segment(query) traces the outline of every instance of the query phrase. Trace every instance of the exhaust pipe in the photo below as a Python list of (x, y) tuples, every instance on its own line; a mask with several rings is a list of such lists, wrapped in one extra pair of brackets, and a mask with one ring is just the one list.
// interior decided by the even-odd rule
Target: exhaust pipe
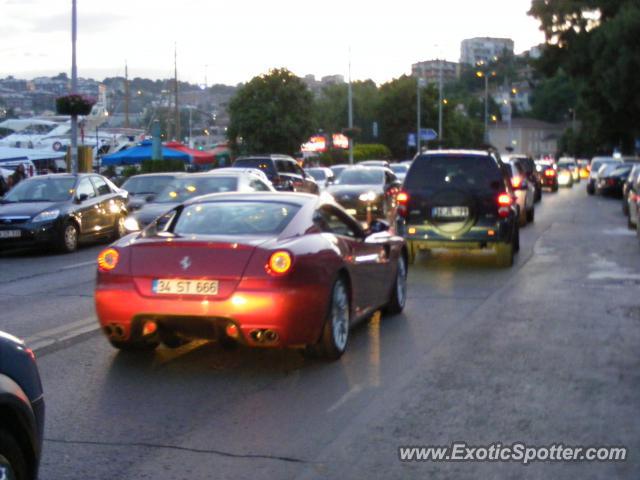
[(273, 343), (277, 341), (278, 339), (278, 333), (272, 330), (266, 330), (264, 334), (265, 340), (265, 341), (269, 343)]
[(268, 329), (258, 329), (250, 332), (250, 335), (253, 340), (258, 343), (274, 343), (278, 341), (279, 337), (278, 333), (272, 330)]

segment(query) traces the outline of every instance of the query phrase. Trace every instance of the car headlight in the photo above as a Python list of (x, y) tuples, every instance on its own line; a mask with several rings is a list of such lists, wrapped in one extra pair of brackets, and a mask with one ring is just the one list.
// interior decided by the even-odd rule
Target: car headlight
[(55, 220), (59, 215), (60, 213), (61, 212), (57, 209), (53, 210), (44, 211), (35, 216), (32, 220), (32, 222), (43, 222)]
[(127, 231), (132, 232), (139, 231), (140, 227), (138, 222), (135, 217), (129, 216), (125, 219), (124, 224), (124, 226)]
[(359, 195), (359, 200), (365, 202), (373, 202), (377, 197), (376, 193), (372, 191), (368, 191)]

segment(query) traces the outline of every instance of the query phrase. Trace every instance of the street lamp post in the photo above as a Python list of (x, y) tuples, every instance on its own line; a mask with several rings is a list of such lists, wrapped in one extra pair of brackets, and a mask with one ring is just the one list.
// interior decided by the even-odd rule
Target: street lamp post
[(416, 154), (421, 154), (421, 140), (420, 136), (421, 128), (421, 90), (425, 85), (425, 78), (417, 78), (417, 120), (416, 143)]
[(443, 130), (442, 132), (443, 126), (443, 70), (442, 72), (443, 64), (443, 60), (439, 60), (439, 100), (438, 135), (439, 142), (441, 143), (443, 139)]
[[(72, 0), (72, 54), (71, 77), (71, 93), (76, 94), (78, 89), (77, 74), (76, 49), (77, 29), (77, 9), (76, 0)], [(78, 141), (77, 143), (78, 126), (77, 115), (71, 115), (71, 169), (74, 174), (78, 173), (78, 159), (77, 155)]]
[[(476, 76), (479, 78), (484, 78), (485, 85), (484, 98), (484, 139), (485, 143), (489, 144), (488, 125), (488, 120), (489, 116), (488, 111), (488, 96), (489, 76), (497, 76), (495, 71), (490, 72), (481, 70), (476, 71)], [(482, 61), (478, 63), (478, 67), (484, 65)]]

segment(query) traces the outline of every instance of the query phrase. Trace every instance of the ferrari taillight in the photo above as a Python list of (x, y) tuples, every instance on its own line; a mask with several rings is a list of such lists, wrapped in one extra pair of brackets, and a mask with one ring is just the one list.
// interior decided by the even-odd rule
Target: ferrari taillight
[(507, 193), (503, 193), (498, 196), (497, 202), (498, 204), (498, 213), (501, 218), (505, 218), (509, 217), (510, 207), (512, 204), (512, 196)]
[(278, 276), (283, 275), (289, 272), (292, 266), (292, 257), (290, 253), (286, 251), (276, 251), (271, 255), (267, 264), (265, 267), (266, 271), (271, 275)]
[(103, 272), (107, 272), (112, 270), (118, 265), (119, 255), (118, 251), (113, 248), (108, 248), (100, 253), (97, 260), (98, 264), (98, 269)]

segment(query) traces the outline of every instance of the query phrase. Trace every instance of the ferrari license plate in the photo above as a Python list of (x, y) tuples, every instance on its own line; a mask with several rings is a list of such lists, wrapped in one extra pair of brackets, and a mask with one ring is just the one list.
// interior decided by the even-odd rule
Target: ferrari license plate
[(20, 238), (21, 236), (21, 230), (0, 230), (0, 238), (8, 239), (11, 238)]
[(168, 279), (153, 279), (152, 288), (153, 293), (161, 295), (163, 294), (186, 295), (218, 295), (218, 280), (190, 280)]
[(463, 218), (468, 217), (469, 211), (468, 207), (462, 206), (451, 206), (449, 207), (434, 207), (432, 210), (432, 214), (434, 217), (445, 218)]

